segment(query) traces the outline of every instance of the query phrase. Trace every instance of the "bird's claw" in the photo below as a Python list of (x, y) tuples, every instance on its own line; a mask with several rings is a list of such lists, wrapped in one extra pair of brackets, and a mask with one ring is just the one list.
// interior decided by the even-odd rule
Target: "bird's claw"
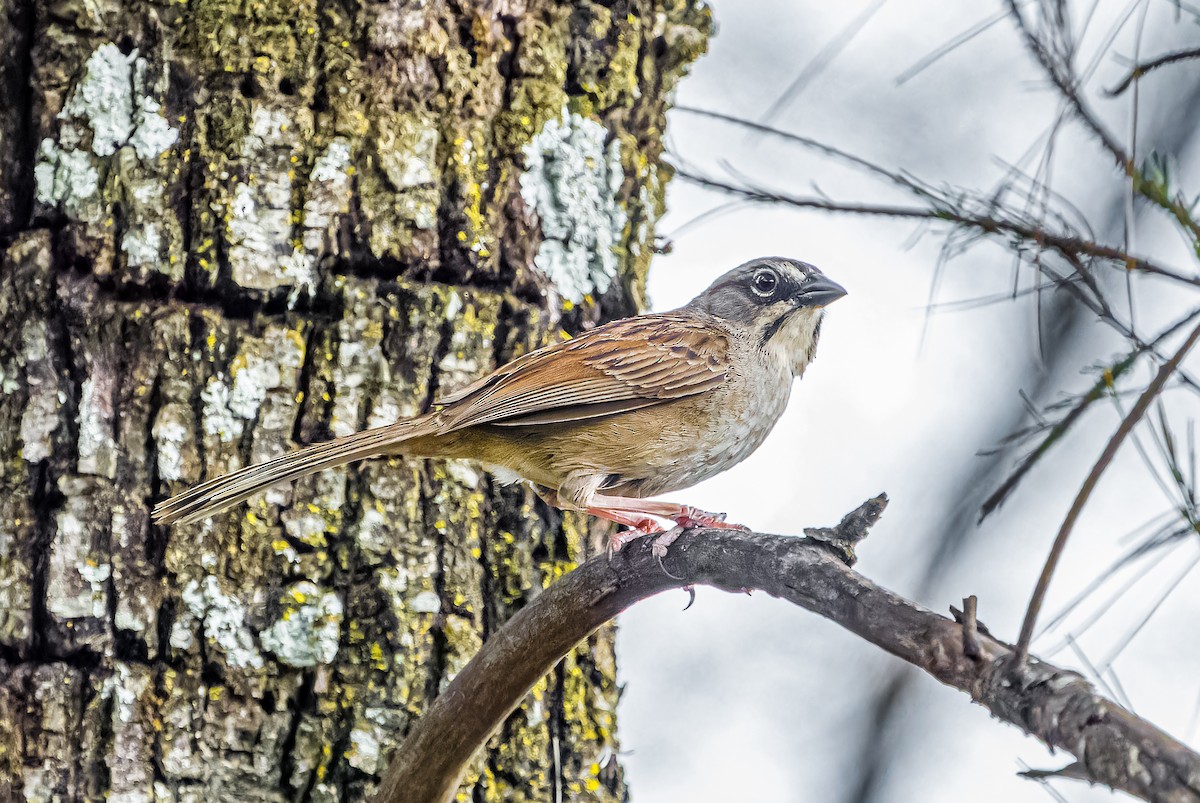
[(646, 517), (629, 529), (616, 532), (609, 539), (607, 549), (607, 555), (610, 561), (616, 553), (620, 551), (625, 544), (641, 536), (664, 532), (663, 527), (656, 521)]
[(738, 524), (726, 522), (726, 513), (712, 513), (688, 506), (683, 508), (680, 514), (673, 519), (681, 528), (694, 528), (707, 527), (721, 529), (729, 529), (743, 531), (749, 531), (748, 527)]
[(676, 580), (683, 580), (683, 578), (672, 573), (664, 566), (663, 559), (668, 555), (668, 548), (684, 533), (684, 528), (680, 527), (676, 527), (661, 534), (651, 542), (651, 554), (658, 560), (661, 570), (669, 577)]

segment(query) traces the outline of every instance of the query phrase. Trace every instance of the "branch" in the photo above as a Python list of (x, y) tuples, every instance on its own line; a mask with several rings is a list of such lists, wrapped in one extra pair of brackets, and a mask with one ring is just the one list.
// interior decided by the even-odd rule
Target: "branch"
[(820, 198), (791, 195), (757, 187), (735, 184), (677, 168), (676, 177), (705, 188), (763, 203), (772, 203), (822, 211), (951, 223), (988, 235), (1007, 234), (1027, 245), (1042, 250), (1052, 250), (1066, 257), (1080, 255), (1097, 258), (1130, 270), (1152, 274), (1190, 285), (1200, 286), (1200, 275), (1188, 275), (1110, 246), (1014, 220), (967, 213), (946, 208), (929, 208), (912, 206), (846, 203)]
[(653, 536), (634, 540), (611, 560), (602, 555), (591, 559), (546, 590), (491, 637), (413, 727), (394, 756), (374, 800), (378, 803), (439, 803), (451, 799), (472, 756), (540, 678), (578, 642), (633, 603), (663, 591), (702, 583), (729, 591), (758, 589), (824, 616), (867, 641), (916, 666), (943, 683), (966, 692), (998, 717), (1032, 734), (1052, 748), (1065, 750), (1077, 757), (1070, 774), (1153, 801), (1196, 799), (1200, 794), (1200, 757), (1170, 736), (1102, 696), (1081, 676), (1041, 661), (1017, 662), (1012, 647), (993, 638), (975, 621), (973, 604), (961, 624), (915, 605), (852, 571), (853, 545), (879, 517), (887, 500), (883, 495), (864, 504), (831, 530), (808, 530), (808, 538), (708, 529), (684, 531), (661, 561), (654, 553)]

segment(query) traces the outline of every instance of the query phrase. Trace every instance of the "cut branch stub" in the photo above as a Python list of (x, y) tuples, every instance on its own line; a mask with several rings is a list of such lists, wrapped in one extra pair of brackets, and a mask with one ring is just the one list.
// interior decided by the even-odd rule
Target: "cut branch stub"
[(833, 528), (804, 528), (805, 536), (828, 546), (849, 566), (853, 566), (857, 559), (854, 548), (857, 543), (866, 537), (870, 529), (880, 518), (889, 501), (886, 493), (881, 493), (865, 502), (856, 509), (848, 514)]

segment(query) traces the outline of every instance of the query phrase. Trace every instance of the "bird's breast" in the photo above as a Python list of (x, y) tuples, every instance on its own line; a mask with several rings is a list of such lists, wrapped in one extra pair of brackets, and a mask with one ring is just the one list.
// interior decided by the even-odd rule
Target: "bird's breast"
[(744, 373), (731, 375), (728, 382), (701, 403), (708, 408), (708, 433), (697, 445), (691, 469), (687, 473), (687, 485), (694, 484), (728, 469), (744, 460), (762, 444), (783, 414), (789, 400), (793, 379), (791, 373), (768, 359), (756, 360), (752, 368)]
[(735, 466), (756, 450), (766, 439), (787, 406), (792, 383), (791, 371), (760, 351), (749, 361), (736, 361), (741, 370), (731, 371), (723, 385), (710, 391), (614, 417), (610, 422), (598, 422), (593, 432), (596, 455), (603, 455), (604, 469), (611, 477), (611, 493), (647, 497), (684, 489)]

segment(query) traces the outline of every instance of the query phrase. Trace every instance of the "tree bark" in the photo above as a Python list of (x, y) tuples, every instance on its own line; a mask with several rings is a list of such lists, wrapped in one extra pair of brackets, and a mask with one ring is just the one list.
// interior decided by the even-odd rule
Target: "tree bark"
[[(358, 800), (376, 785), (385, 756), (487, 638), (545, 586), (585, 559), (602, 533), (462, 464), (392, 460), (329, 473), (263, 495), (207, 524), (169, 529), (149, 524), (149, 506), (197, 481), (306, 443), (418, 413), (437, 396), (546, 341), (639, 308), (668, 170), (661, 160), (665, 105), (673, 85), (708, 42), (709, 14), (695, 0), (648, 0), (619, 3), (216, 0), (144, 3), (0, 0), (0, 522), (0, 800)], [(614, 633), (603, 627), (537, 683), (468, 770), (459, 791), (473, 800), (623, 799), (616, 754)]]

